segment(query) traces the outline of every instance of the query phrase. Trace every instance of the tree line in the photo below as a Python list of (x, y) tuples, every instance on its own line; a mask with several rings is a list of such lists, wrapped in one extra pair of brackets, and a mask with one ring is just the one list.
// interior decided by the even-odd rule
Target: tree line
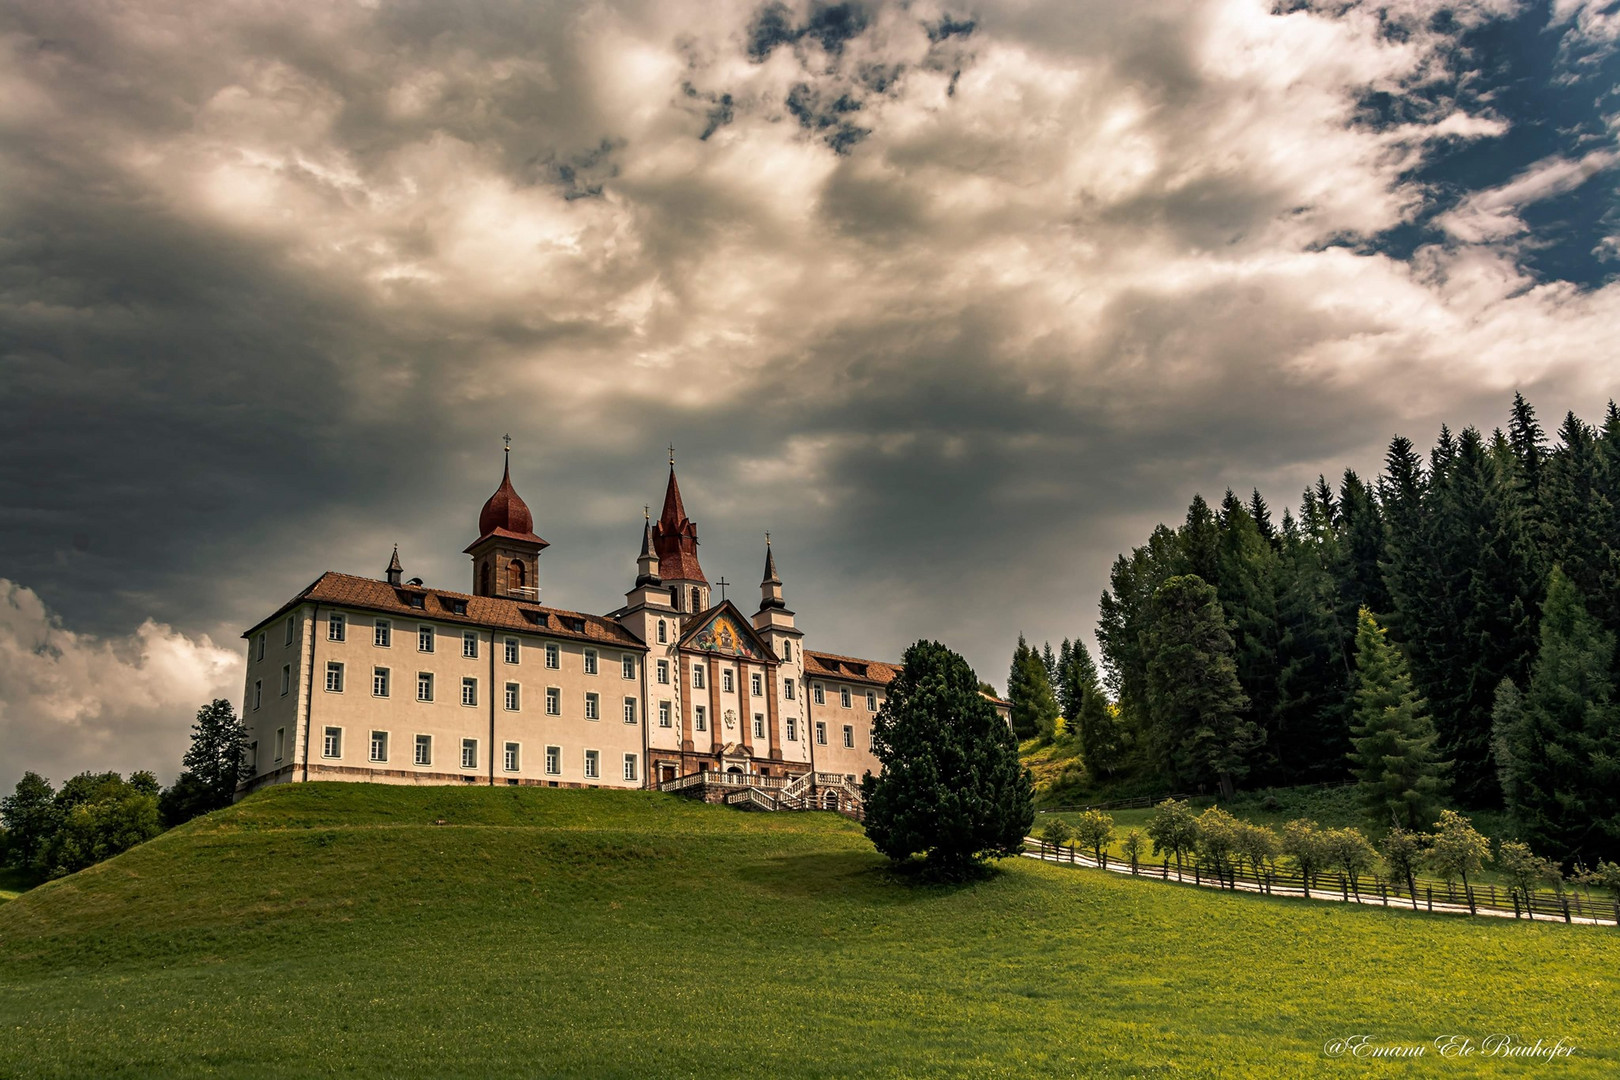
[(56, 790), (49, 780), (32, 771), (26, 772), (11, 794), (0, 799), (0, 863), (43, 878), (57, 878), (98, 863), (199, 815), (231, 804), (239, 781), (247, 776), (244, 768), (246, 731), (230, 702), (219, 698), (199, 710), (180, 776), (173, 786), (163, 790), (153, 772), (137, 770), (127, 780), (118, 772), (78, 773)]
[(1101, 671), (1079, 641), (1037, 652), (1020, 637), (1008, 681), (1020, 737), (1059, 737), (1075, 739), (1092, 781), (1126, 778), (1172, 790), (1273, 786), (1358, 779), (1376, 827), (1427, 825), (1440, 801), (1468, 809), (1508, 808), (1530, 842), (1566, 862), (1620, 858), (1620, 698), (1615, 641), (1620, 625), (1620, 412), (1611, 400), (1598, 428), (1569, 413), (1550, 440), (1529, 403), (1516, 393), (1505, 430), (1443, 429), (1425, 457), (1405, 436), (1391, 440), (1382, 473), (1369, 481), (1346, 469), (1336, 488), (1321, 476), (1277, 522), (1258, 488), (1244, 501), (1228, 490), (1217, 508), (1195, 495), (1182, 525), (1157, 527), (1143, 545), (1116, 559), (1100, 603)]

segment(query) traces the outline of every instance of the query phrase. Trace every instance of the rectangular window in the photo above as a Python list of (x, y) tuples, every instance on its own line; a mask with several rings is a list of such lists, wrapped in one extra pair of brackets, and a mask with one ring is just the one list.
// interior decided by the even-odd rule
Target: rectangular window
[(695, 714), (695, 727), (697, 731), (706, 731), (707, 727), (706, 708), (701, 705), (697, 705), (694, 710)]
[(624, 655), (621, 659), (621, 665), (622, 677), (625, 679), (634, 679), (636, 676), (636, 664), (634, 655)]
[(276, 729), (274, 746), (275, 750), (274, 760), (277, 762), (281, 761), (284, 755), (285, 745), (285, 727)]
[(843, 725), (843, 745), (847, 748), (853, 748), (854, 744), (853, 726), (849, 725)]
[(791, 678), (785, 678), (783, 684), (785, 699), (790, 701), (795, 700), (795, 681)]
[(432, 755), (432, 736), (423, 734), (415, 735), (414, 761), (416, 765), (425, 766), (431, 765)]
[(262, 701), (262, 680), (255, 680), (252, 699), (252, 709), (257, 710), (261, 707)]
[(623, 707), (624, 723), (632, 725), (637, 723), (637, 702), (635, 698), (625, 697)]
[(520, 644), (517, 638), (508, 637), (504, 641), (504, 663), (516, 665), (520, 662)]
[(866, 696), (866, 703), (868, 711), (874, 712), (877, 711), (877, 698), (874, 691), (867, 691)]
[(585, 673), (592, 675), (598, 674), (599, 667), (598, 662), (598, 654), (596, 650), (592, 649), (585, 649), (583, 663)]
[(372, 731), (370, 737), (370, 761), (375, 762), (386, 762), (388, 758), (388, 733), (384, 731)]
[(328, 692), (341, 693), (343, 689), (343, 664), (339, 662), (328, 662), (326, 666), (326, 674), (325, 687)]
[(851, 693), (849, 687), (840, 687), (840, 695), (841, 707), (846, 709), (850, 708), (852, 703), (851, 698)]
[(752, 696), (762, 696), (763, 690), (762, 678), (761, 674), (756, 672), (751, 674), (750, 679)]
[(558, 669), (560, 666), (560, 650), (558, 645), (552, 641), (545, 644), (545, 667), (549, 669)]
[(693, 665), (692, 674), (692, 684), (695, 689), (705, 689), (705, 669), (703, 664), (699, 663)]
[(373, 673), (373, 695), (379, 697), (389, 697), (389, 669), (381, 667), (376, 667)]
[(824, 687), (820, 684), (813, 685), (813, 699), (815, 704), (820, 705), (825, 704), (825, 698)]
[(434, 652), (434, 645), (435, 635), (433, 627), (425, 625), (418, 627), (418, 652), (429, 653)]
[(463, 677), (461, 687), (461, 703), (465, 706), (476, 706), (478, 702), (477, 679), (469, 677)]
[(256, 660), (261, 661), (265, 659), (266, 650), (267, 636), (265, 632), (261, 632), (257, 635), (256, 642)]
[(600, 719), (600, 702), (599, 695), (594, 692), (587, 692), (585, 695), (585, 718), (589, 720), (596, 720)]
[(729, 668), (722, 671), (722, 688), (723, 692), (729, 693), (733, 692), (733, 671)]
[(545, 751), (545, 773), (549, 775), (560, 775), (560, 746), (546, 746)]
[(255, 740), (248, 744), (247, 752), (246, 756), (247, 760), (249, 774), (257, 772), (257, 752), (258, 742)]
[(599, 765), (599, 752), (595, 750), (585, 750), (584, 755), (584, 777), (589, 778), (599, 778), (600, 774)]
[(420, 672), (417, 679), (417, 700), (423, 702), (430, 702), (434, 701), (433, 684), (433, 673)]
[(662, 728), (668, 728), (672, 727), (671, 704), (669, 701), (660, 701), (658, 713), (659, 717), (659, 726)]
[(510, 711), (520, 711), (520, 692), (519, 683), (509, 683), (505, 684), (505, 710)]
[(295, 618), (290, 616), (285, 622), (284, 627), (284, 646), (289, 646), (293, 644), (295, 633)]
[(797, 719), (790, 717), (786, 719), (786, 737), (788, 741), (796, 742), (798, 733), (797, 726)]
[(668, 685), (670, 681), (670, 670), (668, 661), (660, 659), (657, 662), (656, 668), (658, 685)]
[(328, 637), (330, 641), (345, 641), (345, 617), (339, 613), (334, 613), (329, 616)]
[(463, 769), (476, 769), (478, 765), (478, 740), (469, 738), (462, 740), (461, 765)]
[(826, 745), (827, 741), (826, 724), (823, 720), (815, 722), (815, 740), (818, 745)]
[(504, 748), (504, 757), (503, 762), (504, 770), (508, 772), (516, 772), (520, 770), (520, 744), (516, 742), (506, 742)]
[(374, 646), (379, 647), (391, 647), (391, 624), (389, 620), (377, 619), (374, 625)]
[(762, 740), (765, 736), (765, 722), (763, 714), (755, 713), (753, 720), (753, 738)]
[(636, 781), (638, 778), (638, 755), (628, 753), (624, 755), (623, 764), (623, 779), (626, 781)]
[(281, 672), (280, 695), (285, 696), (290, 692), (291, 684), (291, 670), (290, 665), (283, 665)]
[(322, 748), (322, 756), (326, 758), (336, 758), (341, 757), (342, 728), (329, 726), (324, 729)]
[(412, 609), (425, 610), (425, 602), (426, 598), (425, 594), (418, 593), (414, 593), (409, 596), (408, 604)]
[(548, 687), (546, 690), (546, 700), (545, 711), (547, 715), (560, 715), (560, 689), (556, 687)]
[(476, 631), (463, 631), (463, 658), (477, 659), (479, 653), (479, 639)]

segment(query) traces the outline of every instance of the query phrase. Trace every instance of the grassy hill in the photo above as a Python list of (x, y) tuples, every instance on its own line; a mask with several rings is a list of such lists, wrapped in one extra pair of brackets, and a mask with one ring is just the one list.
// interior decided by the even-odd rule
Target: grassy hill
[[(831, 814), (745, 814), (648, 793), (305, 784), (272, 790), (0, 906), (0, 1076), (811, 1076), (1364, 1076), (1368, 1063), (1324, 1058), (1327, 1040), (1362, 1033), (1400, 1042), (1497, 1032), (1575, 1042), (1577, 1054), (1553, 1066), (1559, 1076), (1620, 1073), (1614, 930), (1452, 918), (1221, 894), (1017, 861), (995, 879), (959, 888), (924, 888), (896, 881), (855, 826)], [(1403, 1075), (1496, 1076), (1530, 1064), (1478, 1059), (1403, 1063)]]

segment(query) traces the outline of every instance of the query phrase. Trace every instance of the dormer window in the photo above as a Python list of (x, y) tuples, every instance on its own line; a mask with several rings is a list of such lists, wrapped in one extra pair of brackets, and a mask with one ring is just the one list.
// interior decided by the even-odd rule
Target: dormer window
[(463, 616), (467, 614), (467, 602), (463, 599), (450, 599), (447, 602), (452, 613)]

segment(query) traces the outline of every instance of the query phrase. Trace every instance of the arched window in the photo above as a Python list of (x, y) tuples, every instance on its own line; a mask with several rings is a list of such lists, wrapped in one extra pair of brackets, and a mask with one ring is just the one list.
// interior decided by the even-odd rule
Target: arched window
[(508, 585), (509, 591), (516, 591), (526, 586), (526, 567), (520, 559), (513, 559), (510, 563), (508, 569)]
[(691, 610), (695, 612), (700, 610), (700, 593), (698, 587), (694, 586), (690, 590), (691, 604)]
[(657, 640), (659, 644), (663, 644), (667, 643), (667, 624), (665, 620), (659, 619), (657, 629)]

